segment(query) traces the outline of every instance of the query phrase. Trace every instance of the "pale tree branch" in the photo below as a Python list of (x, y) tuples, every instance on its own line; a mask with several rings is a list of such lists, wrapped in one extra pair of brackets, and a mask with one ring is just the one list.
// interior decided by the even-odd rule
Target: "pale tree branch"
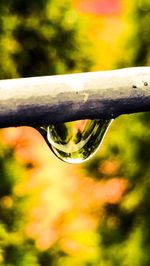
[(116, 70), (62, 75), (39, 77), (4, 80), (0, 80), (0, 128), (4, 127), (19, 126), (23, 125), (34, 126), (48, 125), (48, 124), (88, 118), (92, 119), (97, 118), (114, 118), (122, 114), (127, 114), (144, 111), (150, 111), (150, 67), (135, 67), (117, 70)]

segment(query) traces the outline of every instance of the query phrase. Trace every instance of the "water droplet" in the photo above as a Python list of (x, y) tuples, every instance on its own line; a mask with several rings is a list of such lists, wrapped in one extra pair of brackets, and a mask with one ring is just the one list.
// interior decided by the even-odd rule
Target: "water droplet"
[(105, 119), (90, 120), (82, 120), (57, 124), (52, 124), (47, 127), (43, 126), (38, 129), (55, 155), (60, 159), (66, 162), (74, 164), (83, 162), (88, 159), (96, 152), (102, 141), (104, 135), (112, 119), (107, 120)]
[(148, 86), (148, 83), (146, 82), (144, 82), (144, 86)]

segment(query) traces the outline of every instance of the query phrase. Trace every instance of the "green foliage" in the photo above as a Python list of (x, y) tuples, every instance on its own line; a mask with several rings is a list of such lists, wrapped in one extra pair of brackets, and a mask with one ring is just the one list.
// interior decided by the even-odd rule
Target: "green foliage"
[(28, 265), (37, 266), (37, 263), (30, 263), (37, 260), (35, 254), (35, 252), (33, 244), (31, 245), (29, 240), (25, 238), (24, 233), (24, 222), (23, 218), (25, 214), (25, 197), (21, 197), (15, 193), (15, 187), (21, 178), (25, 173), (26, 167), (22, 165), (18, 162), (14, 156), (13, 150), (1, 144), (0, 149), (0, 170), (1, 168), (0, 177), (0, 181), (1, 179), (0, 186), (0, 265), (5, 266), (12, 266), (14, 265), (19, 266)]
[[(108, 176), (106, 175), (101, 178), (112, 178), (117, 176), (126, 180), (127, 182), (127, 188), (125, 193), (120, 201), (113, 204), (109, 203), (105, 205), (104, 214), (100, 222), (99, 231), (101, 241), (100, 245), (102, 257), (101, 259), (105, 265), (113, 265), (111, 266), (119, 265), (128, 266), (132, 265), (141, 266), (148, 266), (150, 261), (149, 251), (150, 245), (150, 237), (149, 226), (150, 220), (149, 209), (150, 205), (149, 196), (150, 183), (149, 178), (150, 169), (149, 158), (149, 150), (150, 144), (148, 131), (149, 125), (147, 120), (149, 113), (143, 114), (124, 116), (117, 118), (112, 126), (112, 130), (106, 138), (106, 149), (101, 160), (112, 160), (114, 159), (120, 161), (120, 165), (115, 175)], [(116, 139), (116, 131), (118, 136)], [(99, 173), (99, 177), (101, 177), (101, 173)]]
[[(150, 220), (150, 203), (149, 196), (150, 184), (149, 175), (150, 171), (149, 154), (150, 145), (149, 134), (149, 124), (150, 114), (143, 114), (123, 116), (114, 121), (111, 129), (108, 133), (105, 140), (105, 148), (92, 160), (86, 163), (85, 167), (87, 172), (97, 180), (106, 180), (117, 177), (126, 180), (127, 188), (120, 201), (116, 203), (105, 203), (103, 215), (99, 217), (100, 221), (97, 233), (90, 234), (90, 244), (94, 241), (93, 247), (96, 253), (88, 254), (80, 254), (79, 257), (72, 257), (62, 251), (59, 247), (41, 252), (36, 249), (34, 241), (27, 238), (24, 232), (26, 205), (26, 198), (19, 196), (15, 191), (15, 187), (18, 181), (26, 171), (26, 167), (21, 165), (13, 155), (13, 151), (6, 147), (0, 146), (0, 167), (1, 171), (0, 200), (0, 265), (5, 266), (23, 266), (27, 265), (31, 266), (66, 265), (94, 266), (98, 265), (105, 266), (149, 266), (150, 262), (150, 257), (149, 253), (150, 245), (150, 232), (149, 228)], [(0, 33), (1, 37), (0, 42), (0, 78), (10, 78), (22, 76), (29, 76), (67, 73), (80, 70), (85, 71), (89, 69), (91, 63), (88, 57), (85, 42), (80, 35), (81, 31), (77, 13), (72, 8), (69, 1), (65, 0), (61, 1), (54, 0), (22, 1), (17, 0), (9, 1), (0, 0)], [(150, 19), (150, 5), (149, 1), (135, 1), (134, 10), (132, 15), (135, 25), (135, 29), (134, 38), (130, 41), (132, 54), (131, 58), (125, 60), (130, 66), (144, 65), (148, 65), (150, 60), (150, 41), (149, 37), (150, 29), (149, 25)], [(115, 172), (109, 173), (102, 171), (101, 165), (105, 162), (114, 160), (118, 162), (118, 167)], [(122, 62), (119, 66), (125, 66)]]
[(134, 44), (136, 48), (134, 52), (133, 64), (138, 66), (139, 65), (149, 65), (150, 61), (150, 41), (148, 35), (149, 37), (150, 31), (149, 25), (150, 19), (150, 2), (147, 0), (143, 0), (141, 1), (137, 1), (137, 3), (135, 5), (135, 12), (134, 10), (136, 25), (135, 30), (135, 34), (133, 42), (133, 46)]
[(24, 77), (27, 76), (34, 76), (56, 74), (72, 72), (80, 70), (87, 71), (91, 65), (91, 61), (86, 54), (85, 44), (86, 44), (80, 33), (80, 29), (81, 23), (79, 23), (78, 16), (74, 9), (70, 5), (70, 1), (65, 0), (61, 1), (54, 0), (52, 1), (46, 1), (40, 0), (36, 1), (19, 1), (15, 0), (15, 1), (2, 2), (0, 8), (1, 41), (0, 44), (0, 54), (2, 59), (0, 63), (0, 78), (10, 78), (20, 76)]
[[(105, 205), (103, 217), (100, 217), (99, 233), (101, 254), (100, 259), (100, 265), (119, 266), (146, 266), (150, 265), (150, 255), (149, 251), (150, 247), (150, 232), (149, 228), (150, 220), (150, 214), (149, 210), (150, 206), (150, 199), (149, 195), (150, 187), (150, 156), (149, 152), (150, 148), (150, 122), (150, 113), (143, 113), (139, 114), (129, 115), (119, 117), (113, 123), (111, 131), (108, 134), (105, 141), (105, 150), (97, 158), (96, 162), (113, 161), (114, 159), (119, 162), (119, 166), (116, 172), (108, 175), (99, 170), (99, 163), (94, 164), (94, 168), (89, 166), (93, 164), (91, 161), (87, 166), (93, 176), (97, 175), (96, 177), (100, 179), (118, 177), (127, 181), (127, 187), (126, 191), (119, 202), (115, 203), (109, 203)], [(134, 19), (135, 27), (134, 37), (130, 43), (132, 52), (132, 61), (130, 62), (131, 66), (137, 66), (148, 65), (150, 60), (150, 41), (149, 37), (150, 33), (150, 1), (135, 1), (132, 17)]]
[[(34, 76), (66, 73), (78, 71), (88, 71), (92, 61), (87, 57), (86, 43), (83, 37), (81, 37), (81, 26), (76, 11), (71, 7), (70, 2), (66, 0), (60, 1), (55, 0), (21, 1), (20, 0), (6, 1), (1, 0), (0, 5), (0, 79), (30, 76)], [(5, 266), (27, 266), (51, 265), (56, 256), (51, 255), (49, 251), (41, 254), (35, 247), (34, 242), (27, 238), (24, 234), (26, 205), (26, 198), (19, 196), (15, 193), (15, 186), (26, 170), (26, 166), (21, 166), (19, 162), (15, 159), (13, 151), (7, 147), (0, 146), (0, 169), (1, 173), (0, 194), (0, 265)]]

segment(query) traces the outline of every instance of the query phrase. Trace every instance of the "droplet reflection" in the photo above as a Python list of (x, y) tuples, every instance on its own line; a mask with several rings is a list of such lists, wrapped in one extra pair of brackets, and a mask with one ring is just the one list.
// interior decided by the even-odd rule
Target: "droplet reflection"
[(57, 124), (53, 124), (46, 127), (41, 127), (39, 131), (43, 136), (51, 149), (56, 156), (60, 159), (66, 162), (74, 164), (83, 162), (88, 159), (96, 152), (102, 141), (104, 135), (111, 121), (112, 120), (100, 119), (95, 120), (82, 120)]

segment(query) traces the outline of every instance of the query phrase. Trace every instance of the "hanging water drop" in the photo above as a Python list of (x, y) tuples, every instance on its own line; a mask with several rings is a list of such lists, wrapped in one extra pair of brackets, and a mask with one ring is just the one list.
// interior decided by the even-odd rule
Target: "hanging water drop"
[(57, 157), (62, 160), (66, 162), (74, 164), (83, 162), (91, 157), (97, 150), (101, 143), (105, 133), (111, 121), (112, 120), (100, 119), (90, 120), (82, 120), (70, 122), (67, 122), (59, 124), (53, 124), (48, 126), (40, 127), (39, 131), (43, 136), (50, 148)]

